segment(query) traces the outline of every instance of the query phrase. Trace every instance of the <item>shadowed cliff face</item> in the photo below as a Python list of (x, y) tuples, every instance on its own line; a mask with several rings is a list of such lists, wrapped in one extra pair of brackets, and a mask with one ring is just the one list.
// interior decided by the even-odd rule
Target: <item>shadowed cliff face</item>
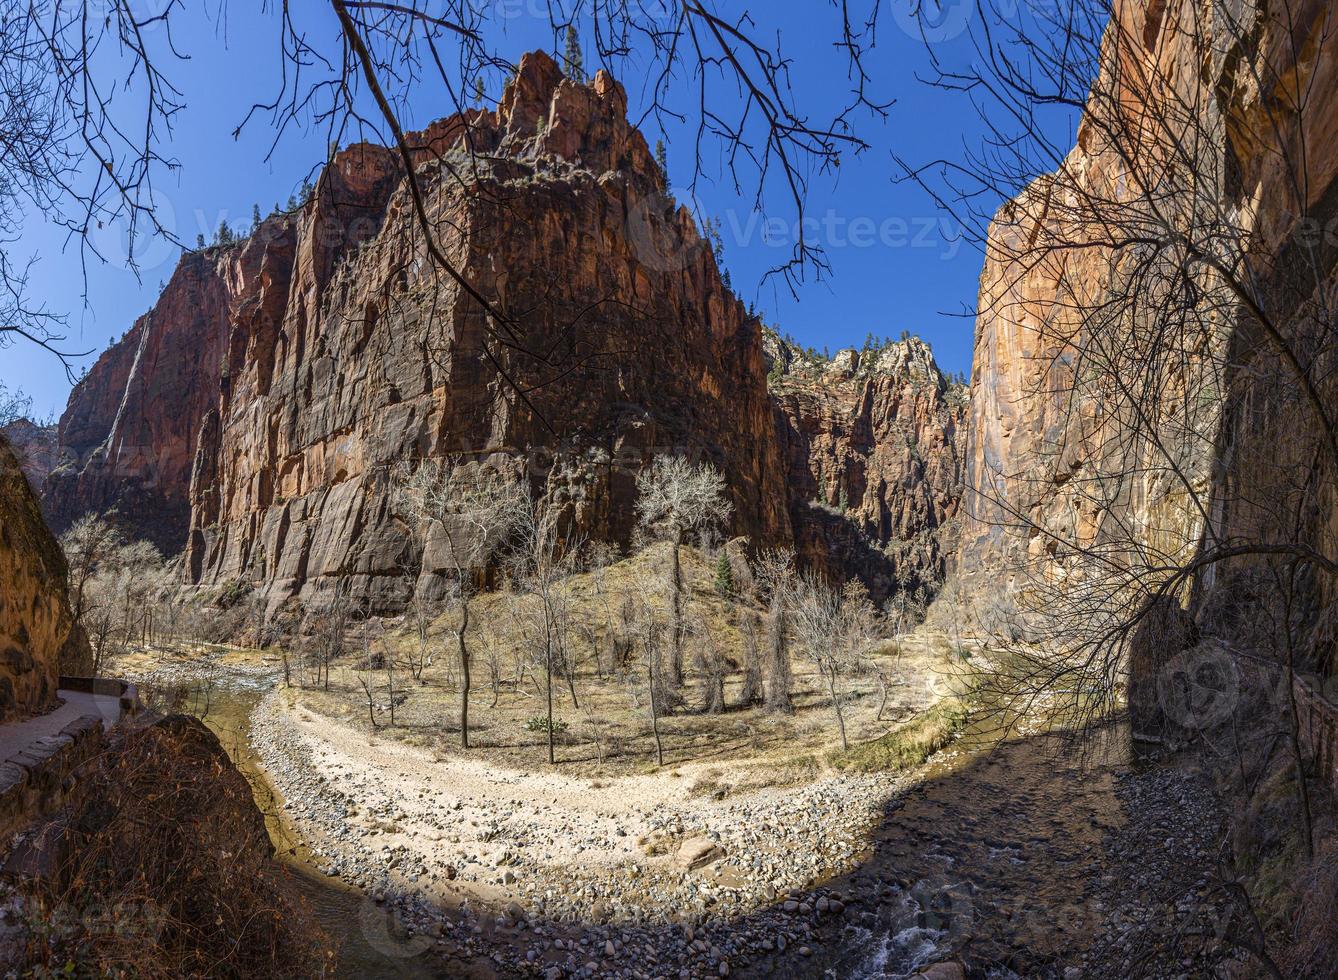
[(709, 459), (725, 472), (735, 509), (731, 532), (778, 544), (792, 539), (758, 325), (722, 284), (713, 258), (688, 215), (670, 199), (642, 136), (627, 123), (623, 88), (602, 72), (588, 86), (567, 80), (547, 55), (526, 55), (495, 113), (472, 110), (411, 136), (417, 177), (440, 246), (472, 285), (511, 321), (499, 325), (426, 255), (399, 154), (365, 143), (342, 150), (322, 173), (312, 200), (292, 216), (273, 216), (246, 240), (185, 255), (159, 301), (78, 385), (61, 422), (61, 446), (78, 458), (51, 476), (46, 503), (58, 527), (85, 511), (113, 509), (170, 550), (185, 547), (188, 579), (206, 585), (241, 579), (267, 584), (272, 601), (313, 594), (342, 578), (376, 610), (393, 611), (410, 593), (411, 541), (391, 510), (386, 471), (399, 459), (454, 454), (497, 461), (561, 505), (576, 535), (627, 542), (633, 528), (636, 473), (655, 452), (677, 451)]
[(804, 563), (842, 576), (858, 575), (878, 602), (899, 589), (913, 591), (923, 585), (927, 599), (944, 577), (947, 559), (955, 547), (955, 523), (961, 492), (961, 440), (966, 390), (945, 380), (926, 344), (914, 337), (873, 351), (840, 351), (831, 361), (811, 361), (770, 332), (766, 338), (781, 447), (787, 468), (796, 550)]
[(0, 723), (28, 714), (38, 713), (54, 706), (62, 651), (70, 640), (73, 623), (66, 596), (66, 567), (63, 554), (43, 522), (37, 500), (5, 438), (0, 435)]

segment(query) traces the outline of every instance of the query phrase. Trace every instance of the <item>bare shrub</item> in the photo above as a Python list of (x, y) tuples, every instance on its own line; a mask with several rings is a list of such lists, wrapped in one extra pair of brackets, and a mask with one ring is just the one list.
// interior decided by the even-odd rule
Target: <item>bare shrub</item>
[(275, 860), (263, 819), (246, 779), (235, 769), (217, 739), (198, 721), (178, 714), (146, 728), (130, 731), (91, 765), (82, 802), (62, 816), (60, 857), (53, 873), (21, 884), (37, 913), (31, 927), (23, 968), (42, 975), (64, 974), (69, 963), (80, 975), (149, 977), (228, 976), (307, 977), (333, 966), (331, 946), (301, 901), (289, 875)]

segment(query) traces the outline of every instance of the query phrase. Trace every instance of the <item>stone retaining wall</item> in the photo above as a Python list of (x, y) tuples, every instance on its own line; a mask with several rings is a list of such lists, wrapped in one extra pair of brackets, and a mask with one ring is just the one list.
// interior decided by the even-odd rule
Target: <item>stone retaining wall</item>
[(1338, 706), (1325, 696), (1325, 682), (1318, 677), (1297, 675), (1294, 679), (1294, 690), (1299, 720), (1300, 735), (1304, 746), (1316, 759), (1316, 771), (1334, 792), (1338, 794)]
[(0, 840), (6, 839), (40, 817), (48, 815), (64, 804), (73, 788), (73, 772), (103, 749), (105, 737), (102, 718), (95, 715), (83, 715), (66, 725), (56, 734), (37, 738), (28, 746), (0, 764)]

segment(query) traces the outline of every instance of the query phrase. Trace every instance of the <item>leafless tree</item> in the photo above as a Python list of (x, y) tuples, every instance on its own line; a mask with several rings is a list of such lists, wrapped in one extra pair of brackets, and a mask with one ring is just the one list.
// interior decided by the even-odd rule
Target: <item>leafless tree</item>
[(347, 650), (348, 634), (357, 612), (357, 603), (352, 597), (347, 579), (340, 579), (326, 594), (314, 600), (308, 612), (304, 631), (309, 635), (308, 666), (311, 671), (312, 683), (329, 690), (331, 665)]
[(862, 585), (854, 579), (838, 590), (815, 572), (807, 571), (799, 577), (793, 604), (793, 626), (800, 643), (828, 689), (831, 705), (837, 722), (842, 749), (849, 749), (842, 694), (839, 688), (840, 679), (856, 669), (874, 633), (874, 610)]
[(393, 475), (397, 511), (412, 528), (422, 548), (426, 567), (434, 540), (445, 545), (440, 560), (451, 571), (457, 605), (456, 641), (461, 678), (460, 693), (461, 747), (469, 749), (469, 702), (472, 678), (468, 640), (471, 600), (486, 572), (487, 562), (507, 538), (524, 523), (531, 510), (527, 493), (521, 483), (476, 462), (458, 464), (448, 460), (423, 460), (415, 466), (399, 465)]
[(727, 522), (732, 511), (728, 496), (728, 487), (722, 475), (708, 463), (694, 463), (682, 457), (661, 455), (637, 476), (638, 499), (636, 507), (641, 527), (654, 536), (670, 543), (670, 557), (667, 580), (669, 613), (670, 654), (667, 665), (669, 682), (676, 687), (681, 686), (683, 679), (683, 604), (680, 548), (688, 536)]
[[(524, 509), (518, 529), (518, 542), (512, 554), (511, 564), (514, 580), (525, 593), (532, 626), (529, 632), (531, 647), (544, 672), (544, 689), (548, 762), (556, 764), (554, 714), (554, 682), (557, 671), (563, 668), (566, 624), (569, 606), (565, 579), (573, 569), (580, 548), (562, 530), (557, 509), (541, 503)], [(573, 705), (577, 704), (574, 681), (568, 673)]]
[(166, 73), (180, 60), (168, 30), (158, 30), (181, 5), (175, 0), (147, 8), (127, 3), (112, 3), (92, 12), (86, 4), (23, 0), (8, 4), (0, 21), (0, 348), (19, 338), (59, 355), (71, 374), (69, 357), (79, 353), (66, 347), (64, 311), (53, 311), (29, 293), (28, 280), (33, 258), (15, 255), (11, 248), (20, 241), (25, 214), (38, 213), (67, 232), (83, 261), (103, 258), (93, 233), (106, 225), (125, 224), (129, 249), (126, 263), (134, 270), (146, 236), (173, 234), (159, 224), (154, 205), (154, 180), (176, 165), (162, 153), (181, 101)]
[(696, 670), (701, 680), (703, 696), (700, 709), (707, 714), (721, 714), (725, 709), (724, 683), (725, 667), (724, 656), (717, 643), (713, 631), (703, 617), (696, 617), (691, 621), (690, 632), (693, 637), (696, 654)]
[[(1338, 461), (1334, 366), (1338, 359), (1331, 197), (1314, 167), (1333, 82), (1319, 69), (1336, 55), (1332, 5), (1266, 0), (1237, 4), (1074, 2), (1028, 16), (999, 16), (1002, 4), (978, 0), (971, 49), (984, 56), (957, 60), (944, 48), (931, 48), (939, 86), (967, 94), (988, 134), (979, 152), (905, 167), (986, 251), (979, 322), (1024, 340), (1034, 363), (1020, 396), (1044, 409), (1034, 455), (1012, 460), (986, 445), (968, 509), (976, 522), (991, 526), (1011, 564), (997, 578), (1013, 586), (989, 611), (994, 644), (1008, 651), (990, 697), (1016, 718), (1048, 699), (1045, 714), (1086, 732), (1123, 713), (1126, 678), (1131, 700), (1147, 690), (1182, 734), (1202, 742), (1237, 731), (1233, 714), (1261, 688), (1276, 692), (1265, 728), (1277, 763), (1295, 770), (1301, 844), (1310, 847), (1304, 756), (1296, 736), (1296, 677), (1338, 668), (1338, 649), (1318, 627), (1338, 593), (1338, 552), (1330, 516)], [(1169, 691), (1210, 664), (1224, 677), (1208, 712)], [(1045, 120), (1059, 110), (1081, 115), (1077, 148)], [(1172, 608), (1195, 628), (1163, 629)]]
[(738, 628), (743, 640), (744, 662), (744, 678), (739, 703), (746, 708), (762, 703), (764, 699), (764, 689), (760, 645), (755, 614), (750, 608), (740, 606), (737, 612)]
[(760, 555), (752, 571), (767, 602), (765, 667), (766, 683), (765, 706), (768, 712), (788, 714), (794, 712), (791, 694), (792, 674), (788, 645), (790, 628), (789, 611), (793, 600), (796, 578), (793, 552), (786, 550), (769, 550)]
[(422, 683), (424, 671), (430, 659), (431, 641), (431, 627), (439, 614), (438, 604), (430, 600), (426, 596), (416, 593), (405, 610), (405, 617), (412, 631), (414, 642), (412, 652), (408, 658), (410, 673), (414, 680)]
[(630, 634), (635, 637), (634, 642), (641, 652), (641, 667), (644, 672), (652, 736), (655, 747), (657, 766), (664, 766), (664, 754), (660, 723), (663, 702), (668, 686), (663, 675), (663, 644), (664, 624), (653, 604), (643, 595), (629, 595), (624, 606), (625, 622)]
[(26, 418), (30, 415), (32, 407), (32, 399), (19, 390), (10, 390), (4, 383), (0, 381), (0, 429), (20, 419)]
[(95, 515), (89, 514), (80, 519), (59, 539), (68, 565), (72, 613), (76, 623), (82, 623), (87, 606), (89, 584), (98, 573), (125, 544), (125, 539), (109, 515)]
[(592, 541), (586, 547), (586, 566), (591, 576), (599, 611), (599, 629), (592, 631), (592, 644), (594, 651), (596, 671), (602, 678), (604, 667), (599, 636), (600, 631), (607, 640), (610, 648), (610, 662), (608, 668), (610, 673), (616, 672), (615, 623), (616, 598), (612, 593), (608, 580), (607, 569), (619, 560), (620, 550), (616, 544), (603, 541)]

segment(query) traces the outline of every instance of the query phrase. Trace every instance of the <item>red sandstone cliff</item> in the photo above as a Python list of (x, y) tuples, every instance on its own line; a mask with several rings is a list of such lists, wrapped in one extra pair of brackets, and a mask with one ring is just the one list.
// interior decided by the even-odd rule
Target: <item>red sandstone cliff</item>
[(624, 89), (601, 71), (589, 86), (567, 80), (547, 55), (527, 55), (495, 113), (472, 110), (415, 135), (416, 172), (442, 246), (470, 282), (510, 319), (517, 342), (483, 351), (485, 330), (500, 330), (474, 301), (434, 270), (414, 221), (408, 184), (395, 151), (363, 144), (340, 151), (320, 177), (313, 200), (292, 216), (274, 216), (242, 243), (186, 254), (159, 301), (79, 384), (61, 421), (61, 444), (80, 458), (50, 477), (47, 506), (58, 526), (84, 511), (113, 508), (168, 547), (185, 545), (189, 578), (201, 585), (239, 579), (265, 583), (274, 599), (309, 595), (342, 578), (375, 609), (393, 609), (406, 598), (410, 542), (390, 509), (386, 470), (398, 459), (453, 453), (519, 459), (540, 491), (563, 503), (578, 532), (625, 541), (630, 537), (636, 472), (655, 451), (687, 451), (708, 457), (724, 471), (734, 498), (734, 531), (779, 544), (792, 538), (758, 324), (726, 288), (689, 215), (670, 201), (642, 136), (627, 123)]
[[(1209, 532), (1221, 539), (1265, 540), (1282, 532), (1268, 526), (1280, 504), (1315, 528), (1307, 540), (1331, 555), (1335, 507), (1327, 477), (1313, 502), (1297, 491), (1314, 477), (1313, 420), (1292, 379), (1267, 391), (1261, 381), (1284, 376), (1277, 354), (1204, 256), (1226, 252), (1248, 270), (1246, 292), (1257, 298), (1305, 361), (1332, 357), (1332, 318), (1325, 315), (1338, 263), (1331, 241), (1317, 248), (1313, 228), (1329, 228), (1338, 214), (1338, 157), (1331, 134), (1338, 131), (1338, 64), (1329, 3), (1254, 0), (1233, 6), (1129, 0), (1117, 4), (1103, 41), (1101, 69), (1075, 146), (1056, 173), (1042, 177), (996, 213), (982, 273), (969, 414), (960, 566), (977, 597), (1101, 575), (1085, 549), (1115, 554), (1113, 541), (1147, 549), (1154, 565), (1187, 562)], [(1115, 231), (1093, 220), (1092, 202), (1125, 202)], [(1120, 241), (1142, 218), (1147, 229), (1143, 244)], [(1173, 345), (1155, 346), (1157, 325), (1172, 331)], [(1179, 294), (1160, 298), (1155, 291), (1162, 282), (1176, 282)], [(1210, 589), (1217, 568), (1196, 584)]]
[(63, 554), (43, 522), (36, 497), (4, 437), (0, 435), (0, 723), (28, 714), (44, 711), (54, 706), (62, 656), (73, 657), (83, 643), (81, 634), (71, 640), (73, 622), (66, 595), (66, 567)]
[(806, 564), (860, 577), (878, 600), (898, 589), (934, 591), (945, 575), (947, 560), (955, 548), (955, 524), (961, 493), (961, 441), (966, 389), (950, 383), (939, 370), (926, 343), (914, 337), (875, 350), (838, 352), (831, 361), (811, 360), (770, 332), (766, 337), (782, 452), (786, 461), (796, 549)]

